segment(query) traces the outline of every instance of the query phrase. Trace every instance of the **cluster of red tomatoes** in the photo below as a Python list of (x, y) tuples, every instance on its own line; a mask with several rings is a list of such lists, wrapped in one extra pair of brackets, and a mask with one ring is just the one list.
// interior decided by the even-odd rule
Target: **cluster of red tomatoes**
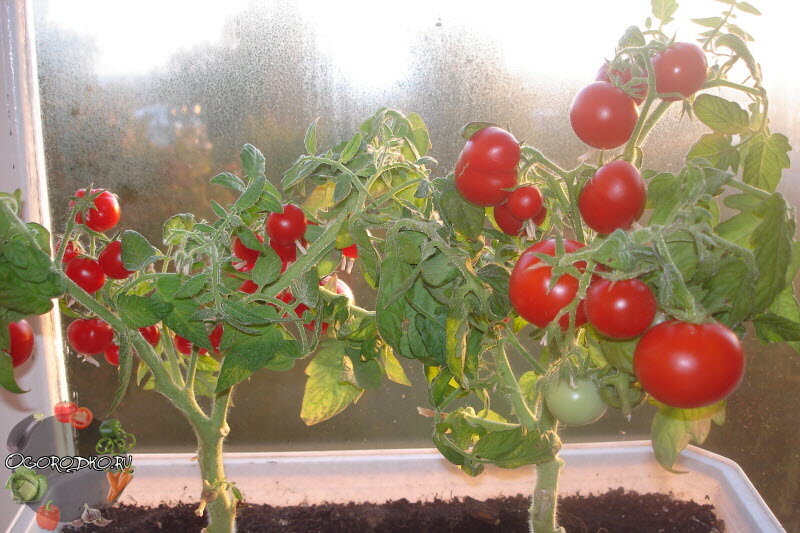
[[(265, 227), (270, 246), (282, 261), (281, 273), (285, 271), (289, 264), (297, 260), (298, 247), (304, 248), (307, 244), (304, 238), (308, 225), (313, 223), (308, 221), (302, 209), (293, 204), (285, 204), (281, 213), (271, 213), (267, 218)], [(234, 238), (232, 247), (234, 255), (242, 261), (234, 266), (239, 272), (248, 272), (253, 269), (261, 254), (256, 250), (246, 247), (239, 238)], [(352, 261), (358, 257), (358, 252), (355, 244), (351, 244), (341, 249), (346, 268), (351, 268)], [(335, 281), (335, 292), (346, 296), (350, 301), (354, 301), (352, 290), (346, 283), (337, 277)], [(238, 289), (249, 294), (255, 293), (259, 287), (251, 280), (245, 280)], [(296, 300), (288, 289), (277, 296), (284, 303), (290, 304)], [(300, 302), (293, 310), (300, 319), (310, 307)], [(315, 321), (303, 325), (306, 329), (313, 330), (315, 326)], [(327, 332), (329, 324), (324, 322), (321, 327), (323, 333)], [(262, 244), (265, 238), (260, 235), (255, 235)], [(324, 279), (319, 282), (322, 287), (328, 280)]]
[[(656, 399), (670, 406), (686, 408), (702, 407), (720, 401), (733, 391), (743, 375), (744, 357), (738, 337), (726, 327), (714, 322), (696, 324), (675, 320), (656, 322), (657, 301), (650, 287), (639, 279), (612, 281), (594, 274), (584, 300), (578, 301), (571, 313), (564, 312), (578, 295), (579, 281), (574, 275), (564, 274), (553, 281), (552, 267), (543, 262), (536, 254), (556, 256), (556, 239), (545, 239), (531, 246), (521, 254), (510, 276), (509, 299), (514, 309), (523, 319), (543, 329), (558, 318), (559, 326), (566, 331), (572, 315), (575, 328), (589, 323), (604, 337), (617, 340), (639, 338), (634, 355), (634, 373), (644, 389)], [(530, 185), (517, 187), (517, 167), (520, 157), (519, 145), (512, 135), (497, 127), (487, 127), (476, 132), (466, 144), (455, 167), (455, 184), (462, 197), (473, 204), (494, 207), (495, 221), (506, 234), (519, 235), (525, 220), (541, 217), (544, 209), (540, 192)], [(603, 65), (596, 81), (579, 91), (569, 112), (572, 125), (579, 138), (594, 148), (607, 149), (619, 147), (630, 139), (638, 119), (638, 106), (646, 96), (647, 84), (634, 85), (633, 97), (609, 81), (613, 76), (622, 86), (634, 78), (631, 70), (608, 72), (608, 65)], [(589, 227), (600, 234), (629, 229), (642, 216), (646, 202), (646, 188), (638, 169), (627, 161), (615, 160), (602, 166), (582, 188), (578, 197), (578, 207), (582, 218)], [(676, 42), (652, 58), (657, 91), (666, 100), (675, 100), (693, 95), (706, 80), (707, 62), (702, 50), (694, 44)], [(574, 252), (585, 246), (582, 242), (563, 239), (563, 253)], [(581, 273), (587, 268), (586, 262), (580, 261), (573, 265)], [(598, 264), (599, 273), (607, 269)]]

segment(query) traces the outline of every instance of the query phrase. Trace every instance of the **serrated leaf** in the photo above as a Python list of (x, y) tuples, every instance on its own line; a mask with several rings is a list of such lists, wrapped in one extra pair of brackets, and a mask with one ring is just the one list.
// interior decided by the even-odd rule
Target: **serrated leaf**
[(130, 230), (125, 230), (121, 236), (121, 256), (124, 267), (130, 271), (136, 271), (141, 270), (160, 259), (161, 255), (159, 251), (149, 243), (145, 237), (136, 231)]
[(313, 425), (331, 418), (359, 399), (363, 393), (363, 389), (357, 387), (351, 383), (340, 379), (344, 365), (345, 349), (345, 343), (333, 340), (329, 340), (322, 343), (319, 349), (307, 367), (305, 373), (308, 377), (305, 388), (301, 410), (301, 418), (308, 425)]
[(257, 203), (263, 192), (267, 181), (265, 176), (262, 174), (255, 177), (247, 189), (237, 200), (234, 207), (239, 211), (245, 210), (253, 206)]
[(239, 192), (241, 193), (246, 190), (246, 185), (239, 177), (234, 174), (228, 172), (224, 172), (217, 175), (210, 180), (212, 184), (220, 185)]
[(156, 282), (154, 294), (151, 298), (173, 305), (171, 312), (162, 318), (163, 324), (179, 335), (187, 339), (199, 347), (212, 351), (212, 349), (204, 323), (193, 318), (199, 309), (198, 304), (187, 298), (175, 298), (176, 294), (180, 288), (180, 276), (176, 274), (167, 274), (159, 277)]
[(159, 299), (134, 295), (122, 294), (116, 298), (116, 307), (125, 323), (132, 328), (141, 328), (150, 326), (160, 322), (163, 318), (171, 313), (173, 309), (173, 305), (169, 302)]
[(653, 14), (656, 19), (660, 20), (663, 24), (667, 24), (673, 20), (673, 16), (678, 7), (676, 0), (651, 0), (651, 9)]
[(730, 49), (745, 62), (753, 78), (758, 81), (762, 80), (760, 67), (756, 62), (748, 48), (746, 43), (738, 36), (729, 33), (719, 36), (715, 41), (715, 48), (724, 47)]
[(749, 126), (749, 117), (746, 111), (738, 104), (710, 94), (705, 93), (697, 96), (693, 104), (693, 109), (698, 119), (709, 127), (715, 132), (729, 135), (738, 134), (748, 130)]
[(800, 341), (800, 323), (790, 319), (771, 313), (767, 313), (753, 318), (753, 323), (757, 335), (760, 340), (765, 343), (772, 343), (792, 341)]
[(440, 178), (433, 181), (439, 192), (439, 202), (442, 214), (458, 232), (471, 240), (477, 239), (483, 227), (485, 218), (485, 209), (465, 201), (456, 189), (454, 180)]
[(347, 143), (343, 149), (339, 157), (339, 163), (345, 164), (349, 162), (355, 155), (358, 151), (360, 147), (363, 140), (363, 135), (358, 131)]
[(637, 47), (644, 46), (646, 43), (644, 36), (641, 31), (637, 26), (630, 26), (625, 32), (618, 42), (617, 50), (630, 47)]
[(266, 167), (265, 157), (263, 155), (257, 148), (250, 144), (245, 144), (240, 154), (242, 165), (246, 176), (252, 180), (254, 180), (260, 176), (264, 175)]
[(703, 134), (698, 141), (691, 148), (686, 156), (687, 161), (693, 159), (705, 159), (717, 168), (724, 170), (730, 169), (735, 172), (738, 168), (739, 164), (739, 152), (732, 145), (730, 136), (718, 133)]
[(765, 310), (785, 286), (785, 279), (787, 270), (792, 260), (792, 243), (795, 230), (794, 220), (784, 199), (780, 194), (776, 193), (765, 200), (761, 208), (763, 215), (762, 222), (753, 230), (752, 241), (756, 265), (759, 273), (752, 304), (753, 312), (759, 312)]
[(299, 344), (295, 341), (285, 339), (278, 327), (273, 325), (252, 328), (258, 333), (252, 334), (244, 333), (233, 328), (225, 328), (220, 344), (220, 351), (225, 354), (215, 389), (218, 394), (248, 378), (257, 371), (266, 367), (273, 358), (278, 356), (292, 358), (298, 358), (301, 354)]
[(312, 122), (306, 131), (304, 138), (304, 146), (307, 154), (311, 156), (316, 155), (317, 149), (317, 126), (319, 119), (319, 117)]
[(743, 165), (743, 182), (770, 192), (774, 192), (781, 178), (782, 170), (790, 167), (790, 159), (788, 154), (791, 150), (787, 137), (781, 134), (772, 134), (767, 137), (762, 134), (749, 143)]

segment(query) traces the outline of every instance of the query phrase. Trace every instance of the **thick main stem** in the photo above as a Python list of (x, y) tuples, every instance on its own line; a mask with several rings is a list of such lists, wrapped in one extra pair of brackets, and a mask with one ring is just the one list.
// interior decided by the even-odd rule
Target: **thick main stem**
[(560, 472), (564, 464), (563, 460), (556, 455), (552, 460), (536, 465), (537, 474), (535, 487), (530, 508), (530, 523), (531, 533), (564, 533), (563, 528), (559, 527), (557, 520), (558, 487)]

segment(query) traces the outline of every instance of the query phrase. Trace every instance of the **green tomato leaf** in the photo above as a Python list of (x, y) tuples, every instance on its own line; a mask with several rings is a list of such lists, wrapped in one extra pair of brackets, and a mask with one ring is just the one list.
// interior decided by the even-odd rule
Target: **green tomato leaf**
[(317, 125), (319, 120), (319, 116), (310, 124), (305, 134), (304, 139), (304, 146), (307, 154), (311, 156), (315, 156), (317, 151)]
[(727, 48), (744, 61), (754, 79), (760, 82), (762, 78), (760, 67), (753, 57), (746, 44), (740, 37), (730, 33), (718, 36), (715, 42), (715, 49)]
[(751, 4), (747, 2), (743, 1), (736, 1), (736, 7), (742, 11), (751, 14), (759, 16), (761, 15), (761, 12), (755, 7)]
[(695, 114), (699, 120), (716, 132), (729, 135), (739, 134), (748, 130), (749, 126), (749, 117), (746, 111), (738, 104), (710, 94), (705, 93), (697, 96), (694, 101), (693, 108)]
[(265, 175), (261, 174), (252, 179), (252, 181), (246, 190), (237, 200), (234, 207), (241, 212), (255, 205), (259, 200), (264, 192), (267, 181)]
[(252, 180), (255, 180), (259, 177), (265, 174), (266, 166), (265, 158), (263, 155), (257, 148), (250, 144), (245, 144), (240, 154), (242, 165), (246, 176)]
[(786, 273), (792, 261), (793, 248), (792, 243), (795, 232), (795, 223), (791, 212), (782, 195), (775, 193), (765, 200), (760, 209), (764, 214), (763, 219), (753, 232), (752, 237), (752, 246), (754, 251), (755, 261), (759, 273), (752, 304), (753, 313), (758, 313), (768, 308), (778, 294), (782, 291), (786, 284)]
[(389, 346), (383, 346), (380, 352), (380, 363), (388, 379), (401, 385), (410, 386), (412, 385), (403, 367)]
[(212, 184), (220, 185), (238, 192), (243, 193), (246, 189), (245, 183), (236, 175), (228, 172), (224, 172), (217, 175), (210, 180)]
[(673, 20), (673, 16), (678, 7), (676, 0), (651, 0), (651, 9), (654, 17), (662, 22), (662, 24), (667, 24)]
[(168, 301), (160, 299), (135, 295), (121, 294), (116, 298), (116, 306), (123, 321), (132, 328), (139, 328), (151, 326), (159, 322), (173, 311), (174, 305)]
[(301, 409), (301, 418), (308, 425), (313, 425), (329, 419), (342, 411), (351, 404), (357, 402), (364, 391), (350, 382), (341, 380), (344, 364), (346, 343), (333, 340), (327, 340), (321, 344), (319, 349), (304, 372), (308, 376)]
[(757, 335), (760, 340), (765, 343), (773, 343), (789, 341), (800, 341), (800, 323), (772, 313), (767, 313), (753, 318), (753, 323)]
[(773, 134), (766, 136), (760, 134), (748, 145), (743, 164), (743, 179), (746, 183), (770, 192), (774, 192), (781, 178), (782, 170), (790, 167), (790, 160), (788, 154), (791, 150), (787, 137), (781, 134)]
[(241, 332), (234, 328), (225, 328), (220, 344), (220, 350), (225, 356), (220, 370), (215, 389), (216, 393), (220, 393), (248, 378), (257, 371), (268, 366), (274, 358), (295, 359), (301, 355), (300, 344), (293, 340), (287, 340), (279, 328), (274, 325), (252, 327), (257, 333), (252, 334)]
[(732, 147), (730, 136), (718, 133), (703, 134), (698, 141), (691, 148), (686, 156), (687, 161), (693, 159), (705, 159), (718, 169), (725, 170), (729, 169), (736, 171), (739, 165), (739, 153), (736, 149)]
[(661, 406), (655, 416), (651, 428), (652, 444), (656, 458), (663, 467), (673, 472), (673, 466), (677, 458), (689, 443), (702, 444), (709, 433), (712, 420), (720, 424), (720, 418), (724, 416), (724, 402), (707, 407), (696, 409), (683, 409)]
[[(9, 354), (4, 351), (0, 351), (0, 386), (12, 393), (21, 394), (29, 391), (21, 389), (16, 382), (13, 369), (13, 360)], [(0, 324), (4, 326), (4, 330), (8, 328), (6, 324)]]
[(173, 216), (166, 221), (163, 228), (163, 241), (165, 245), (180, 246), (184, 245), (196, 225), (194, 214), (179, 214)]
[(473, 135), (479, 131), (488, 127), (493, 126), (500, 127), (499, 125), (491, 122), (470, 122), (463, 127), (460, 133), (461, 137), (465, 140), (469, 140)]
[(343, 149), (339, 157), (339, 162), (343, 164), (347, 164), (356, 154), (359, 150), (361, 146), (363, 139), (363, 135), (358, 131), (347, 143)]
[(282, 264), (281, 260), (275, 251), (271, 247), (263, 251), (257, 260), (251, 272), (253, 280), (260, 288), (275, 281), (280, 276)]
[(480, 234), (484, 224), (485, 214), (485, 209), (470, 203), (463, 199), (455, 187), (453, 179), (437, 178), (433, 183), (439, 192), (439, 201), (441, 213), (454, 228), (458, 232), (471, 240), (476, 240)]
[(151, 264), (157, 262), (161, 257), (161, 253), (147, 241), (147, 239), (138, 232), (131, 230), (125, 230), (121, 236), (121, 255), (123, 264), (126, 269), (130, 271), (135, 271), (142, 270)]

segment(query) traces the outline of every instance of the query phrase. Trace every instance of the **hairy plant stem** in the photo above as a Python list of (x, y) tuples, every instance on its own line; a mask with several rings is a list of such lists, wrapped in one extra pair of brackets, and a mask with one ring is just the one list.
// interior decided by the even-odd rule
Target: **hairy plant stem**
[(530, 508), (530, 527), (531, 533), (564, 533), (564, 529), (558, 526), (557, 517), (557, 506), (559, 477), (564, 462), (557, 454), (552, 460), (536, 465), (536, 482)]
[(536, 430), (538, 423), (537, 419), (528, 406), (512, 370), (509, 361), (502, 343), (498, 342), (492, 351), (502, 389), (508, 396), (521, 425), (527, 429), (532, 430)]

